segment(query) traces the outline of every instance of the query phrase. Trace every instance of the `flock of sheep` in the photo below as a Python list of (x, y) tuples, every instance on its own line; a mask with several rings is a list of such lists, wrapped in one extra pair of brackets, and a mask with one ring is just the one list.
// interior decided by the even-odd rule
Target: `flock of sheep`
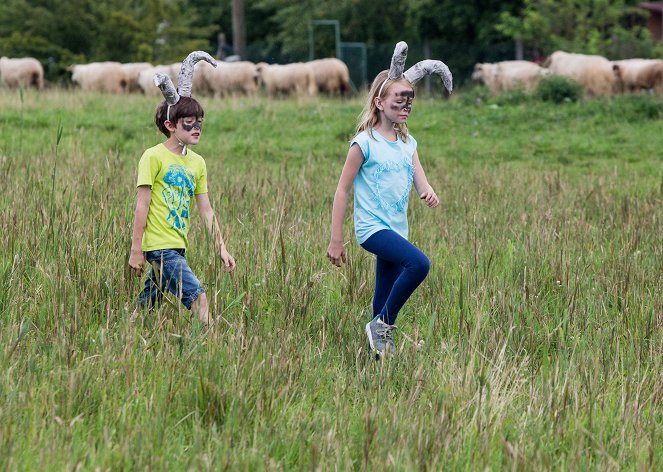
[(558, 51), (550, 55), (542, 66), (530, 61), (507, 61), (495, 63), (481, 63), (475, 65), (472, 78), (485, 84), (494, 95), (520, 88), (530, 92), (535, 89), (542, 78), (548, 75), (560, 75), (573, 79), (583, 87), (588, 97), (606, 96), (624, 93), (633, 93), (645, 90), (663, 94), (663, 60), (645, 59), (629, 59), (617, 61), (610, 61), (603, 56), (577, 54)]
[[(633, 59), (611, 61), (601, 56), (577, 54), (556, 51), (542, 65), (527, 61), (508, 61), (476, 64), (472, 78), (485, 84), (494, 95), (519, 88), (530, 91), (535, 89), (542, 77), (553, 74), (569, 77), (581, 84), (589, 97), (603, 96), (648, 90), (663, 94), (663, 60)], [(221, 97), (242, 95), (247, 96), (257, 95), (263, 85), (268, 96), (314, 96), (318, 94), (344, 95), (350, 92), (349, 70), (339, 59), (328, 58), (302, 63), (292, 63), (283, 65), (247, 62), (219, 62), (217, 69), (202, 61), (197, 64), (193, 87), (197, 94)], [(152, 83), (155, 72), (167, 73), (176, 85), (181, 63), (154, 66), (149, 63), (98, 62), (70, 66), (71, 80), (84, 90), (113, 93), (135, 92), (158, 96), (161, 91)], [(0, 82), (8, 87), (43, 87), (44, 75), (42, 64), (34, 58), (9, 59), (3, 56), (0, 60)]]
[[(284, 96), (314, 96), (320, 93), (335, 95), (344, 95), (350, 93), (350, 83), (348, 67), (341, 61), (334, 58), (326, 58), (303, 63), (293, 63), (282, 65), (262, 63), (255, 64), (249, 61), (227, 62), (218, 61), (218, 67), (214, 68), (203, 60), (196, 65), (193, 87), (197, 94), (219, 97), (243, 95), (248, 96), (257, 95), (263, 85), (269, 97)], [(161, 94), (160, 90), (154, 85), (153, 78), (156, 71), (169, 75), (176, 86), (181, 63), (155, 66), (149, 63), (122, 63), (109, 61), (69, 66), (72, 81), (83, 90), (112, 93), (130, 93), (134, 92), (157, 96)], [(10, 59), (3, 56), (0, 60), (0, 80), (6, 87), (43, 87), (44, 75), (42, 64), (34, 58), (24, 58)]]

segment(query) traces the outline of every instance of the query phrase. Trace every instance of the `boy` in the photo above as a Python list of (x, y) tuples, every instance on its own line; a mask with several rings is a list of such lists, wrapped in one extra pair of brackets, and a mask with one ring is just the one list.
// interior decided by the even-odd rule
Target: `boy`
[(226, 267), (231, 271), (235, 269), (235, 259), (227, 252), (218, 223), (208, 197), (205, 160), (187, 147), (198, 143), (201, 135), (204, 112), (200, 104), (188, 95), (190, 90), (183, 81), (191, 80), (192, 72), (187, 73), (186, 68), (192, 69), (198, 59), (192, 56), (199, 53), (192, 53), (183, 64), (180, 76), (180, 95), (175, 92), (171, 81), (167, 79), (171, 88), (167, 96), (164, 84), (159, 84), (167, 99), (156, 108), (155, 124), (167, 138), (164, 142), (145, 151), (139, 162), (137, 184), (137, 200), (133, 228), (131, 251), (129, 265), (137, 276), (141, 276), (146, 260), (152, 266), (144, 288), (138, 299), (137, 306), (147, 306), (151, 309), (161, 300), (163, 292), (167, 289), (178, 297), (186, 308), (194, 312), (206, 326), (210, 321), (208, 303), (204, 289), (189, 267), (184, 256), (188, 245), (187, 236), (191, 203), (194, 196), (199, 210), (213, 238), (218, 252)]

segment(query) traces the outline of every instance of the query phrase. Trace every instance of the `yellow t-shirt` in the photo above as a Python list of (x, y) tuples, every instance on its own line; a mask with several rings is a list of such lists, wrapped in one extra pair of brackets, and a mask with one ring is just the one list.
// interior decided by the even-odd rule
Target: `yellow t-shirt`
[(163, 143), (146, 150), (140, 160), (138, 168), (137, 186), (151, 186), (151, 198), (146, 227), (142, 241), (142, 251), (184, 248), (188, 247), (187, 235), (189, 228), (190, 210), (194, 195), (207, 193), (206, 165), (202, 157), (189, 149), (184, 157), (167, 149)]

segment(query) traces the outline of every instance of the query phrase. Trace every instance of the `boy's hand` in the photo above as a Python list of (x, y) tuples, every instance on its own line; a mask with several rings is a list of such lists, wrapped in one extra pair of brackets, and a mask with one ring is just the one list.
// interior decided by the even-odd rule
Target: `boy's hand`
[(420, 196), (421, 199), (428, 207), (433, 208), (437, 207), (439, 204), (439, 199), (435, 192), (431, 189), (428, 190), (423, 192)]
[(342, 263), (346, 263), (346, 256), (343, 244), (339, 243), (330, 242), (327, 251), (327, 256), (331, 263), (338, 267), (340, 267)]
[(146, 261), (144, 255), (142, 251), (133, 251), (132, 249), (128, 263), (132, 270), (136, 276), (141, 276), (143, 272), (145, 263)]
[(226, 247), (222, 247), (219, 251), (219, 254), (226, 268), (231, 272), (236, 268), (236, 264), (235, 260), (232, 255), (231, 256), (225, 248)]

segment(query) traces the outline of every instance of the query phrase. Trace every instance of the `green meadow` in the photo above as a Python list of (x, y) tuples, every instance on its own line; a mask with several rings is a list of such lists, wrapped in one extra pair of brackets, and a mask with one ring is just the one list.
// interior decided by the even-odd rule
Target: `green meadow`
[(396, 336), (399, 356), (376, 363), (368, 354), (364, 326), (370, 315), (374, 262), (355, 242), (350, 207), (344, 229), (349, 261), (339, 270), (326, 260), (332, 199), (363, 99), (335, 100), (200, 99), (207, 111), (199, 152), (206, 158), (211, 199), (229, 249), (239, 264), (234, 274), (225, 273), (199, 218), (190, 233), (189, 263), (205, 285), (217, 323), (207, 332), (172, 298), (151, 314), (130, 315), (142, 282), (127, 270), (135, 196), (136, 165), (143, 150), (163, 140), (153, 124), (155, 98), (54, 91), (0, 91), (0, 171), (5, 187), (0, 196), (0, 469), (14, 470), (663, 470), (663, 102), (650, 96), (628, 97), (555, 105), (528, 99), (487, 100), (474, 91), (455, 92), (451, 100), (416, 99), (409, 124), (429, 179), (442, 201), (433, 211), (410, 197), (410, 239), (431, 258), (431, 273), (400, 314)]

